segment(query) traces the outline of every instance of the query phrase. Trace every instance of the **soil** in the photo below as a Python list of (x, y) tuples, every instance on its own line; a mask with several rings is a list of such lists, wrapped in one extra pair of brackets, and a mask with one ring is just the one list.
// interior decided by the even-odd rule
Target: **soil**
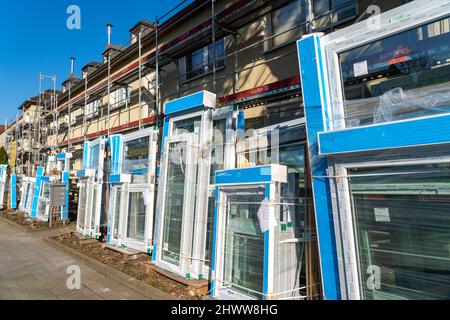
[[(5, 218), (19, 225), (26, 227), (30, 231), (40, 231), (49, 229), (49, 223), (36, 220), (31, 218), (25, 213), (14, 210), (3, 210), (5, 211), (0, 211), (0, 215)], [(62, 227), (63, 225), (62, 221), (53, 221), (52, 228)], [(70, 224), (70, 222), (66, 221), (66, 226)]]
[(153, 271), (148, 269), (147, 264), (151, 261), (151, 257), (143, 253), (138, 255), (134, 260), (126, 259), (122, 253), (114, 251), (104, 247), (100, 241), (93, 241), (93, 239), (84, 239), (74, 232), (59, 235), (51, 238), (71, 248), (126, 274), (134, 278), (142, 281), (154, 287), (171, 294), (173, 296), (185, 300), (193, 300), (200, 299), (200, 296), (191, 296), (188, 292), (187, 287)]

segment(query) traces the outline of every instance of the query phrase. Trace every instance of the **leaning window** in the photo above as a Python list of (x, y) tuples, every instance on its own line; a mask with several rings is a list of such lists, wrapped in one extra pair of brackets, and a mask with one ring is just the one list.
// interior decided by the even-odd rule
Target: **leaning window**
[(348, 170), (355, 235), (362, 299), (447, 299), (450, 295), (450, 217), (450, 164), (446, 163), (413, 165), (368, 168), (356, 168)]
[(445, 18), (394, 35), (344, 52), (339, 54), (340, 65), (344, 92), (344, 119), (346, 126), (351, 127), (443, 114), (450, 113), (450, 18)]

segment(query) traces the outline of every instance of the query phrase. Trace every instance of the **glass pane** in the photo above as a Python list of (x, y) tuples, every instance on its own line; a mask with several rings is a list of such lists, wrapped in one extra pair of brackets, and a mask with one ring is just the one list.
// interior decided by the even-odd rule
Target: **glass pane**
[(121, 188), (119, 187), (118, 186), (115, 190), (115, 201), (114, 214), (114, 218), (113, 237), (116, 239), (118, 239), (119, 229), (120, 219), (120, 215), (121, 195)]
[(79, 190), (78, 209), (77, 223), (80, 228), (84, 228), (86, 211), (86, 184), (82, 183)]
[[(362, 294), (365, 299), (446, 299), (450, 296), (450, 164), (430, 164), (424, 165), (380, 168), (358, 169), (349, 170), (353, 207), (353, 211)], [(379, 269), (380, 283), (379, 289), (373, 281), (368, 285), (368, 271), (370, 267)]]
[(95, 219), (97, 203), (97, 188), (91, 185), (91, 187), (93, 190), (93, 196), (92, 205), (90, 209), (91, 211), (91, 227), (92, 229), (95, 225)]
[(340, 60), (345, 100), (344, 104), (345, 120), (347, 127), (351, 127), (446, 113), (450, 112), (450, 45), (450, 17), (409, 30), (344, 52), (339, 55)]
[(149, 159), (150, 137), (146, 136), (146, 137), (141, 138), (130, 141), (125, 142), (124, 145), (123, 169), (123, 173), (127, 173), (132, 174), (141, 178), (136, 181), (132, 181), (142, 183), (147, 181), (148, 168), (149, 164)]
[(35, 184), (33, 181), (30, 185), (29, 200), (27, 206), (28, 204), (27, 210), (28, 208), (28, 212), (30, 212), (34, 198), (34, 190)]
[(201, 122), (201, 116), (191, 118), (177, 121), (173, 123), (173, 131), (172, 135), (177, 135), (185, 133), (198, 133)]
[(145, 235), (145, 225), (146, 209), (143, 192), (132, 192), (129, 196), (128, 216), (127, 229), (127, 238), (136, 240), (140, 241), (144, 241)]
[(169, 147), (169, 158), (167, 170), (167, 176), (165, 204), (162, 252), (162, 260), (175, 265), (179, 265), (180, 259), (182, 225), (184, 201), (185, 185), (185, 177), (186, 167), (185, 162), (186, 158), (187, 142), (179, 142), (175, 143), (171, 143)]
[(204, 73), (205, 72), (204, 51), (204, 47), (193, 52), (189, 55), (186, 58), (187, 65), (186, 66), (187, 70), (186, 71), (186, 79), (190, 79), (194, 77), (198, 76)]
[(280, 45), (286, 42), (296, 39), (300, 38), (306, 31), (305, 26), (303, 25), (306, 21), (307, 11), (306, 0), (298, 0), (292, 2), (285, 6), (275, 11), (272, 16), (272, 35), (275, 36), (272, 41), (274, 46)]
[(91, 160), (92, 158), (91, 164), (88, 168), (97, 169), (99, 164), (100, 149), (100, 145), (95, 145), (91, 150)]
[(258, 218), (257, 213), (262, 201), (265, 197), (265, 189), (261, 188), (255, 189), (238, 190), (227, 192), (227, 221), (225, 235), (224, 274), (224, 279), (225, 285), (229, 285), (236, 291), (258, 298), (262, 298), (263, 286), (264, 258), (264, 237), (261, 231)]
[(23, 208), (27, 208), (29, 199), (30, 197), (30, 193), (33, 191), (30, 189), (31, 187), (32, 186), (28, 183), (27, 182), (25, 189), (25, 198), (23, 204)]
[(226, 139), (225, 133), (226, 131), (226, 119), (222, 119), (218, 120), (214, 120), (213, 125), (214, 130), (213, 131), (212, 141), (211, 158), (210, 184), (214, 184), (215, 172), (224, 168), (224, 155)]
[(215, 203), (215, 197), (209, 197), (208, 202), (208, 209), (206, 237), (206, 242), (205, 259), (207, 263), (206, 264), (210, 267), (211, 261), (212, 246), (213, 234), (214, 219)]
[(313, 8), (314, 16), (317, 17), (326, 13), (329, 12), (330, 8), (329, 5), (329, 0), (313, 0)]

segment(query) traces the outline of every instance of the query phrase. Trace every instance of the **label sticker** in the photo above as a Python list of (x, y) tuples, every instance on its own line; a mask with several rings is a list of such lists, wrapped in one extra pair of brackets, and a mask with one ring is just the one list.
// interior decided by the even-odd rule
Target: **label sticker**
[(378, 222), (390, 222), (390, 217), (389, 208), (374, 208), (375, 217), (375, 221)]
[(356, 63), (353, 65), (354, 71), (354, 77), (358, 77), (363, 76), (368, 74), (368, 67), (366, 59), (365, 61), (360, 62)]
[(272, 228), (275, 228), (277, 225), (277, 221), (272, 211), (271, 213), (269, 201), (266, 197), (262, 202), (260, 207), (257, 213), (262, 234), (263, 233), (264, 233)]

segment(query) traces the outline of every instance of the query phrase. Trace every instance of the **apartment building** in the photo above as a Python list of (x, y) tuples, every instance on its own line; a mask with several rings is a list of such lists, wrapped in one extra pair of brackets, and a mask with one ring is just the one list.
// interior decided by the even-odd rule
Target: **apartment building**
[[(210, 1), (196, 1), (167, 20), (156, 28), (156, 24), (145, 20), (138, 23), (130, 29), (130, 45), (126, 47), (108, 44), (103, 56), (82, 68), (82, 79), (72, 77), (63, 83), (63, 89), (58, 98), (58, 137), (49, 136), (48, 146), (56, 140), (59, 150), (69, 150), (74, 153), (74, 170), (81, 167), (81, 145), (84, 140), (112, 133), (125, 132), (144, 126), (159, 124), (158, 119), (164, 112), (164, 106), (166, 102), (200, 90), (208, 90), (217, 94), (219, 106), (232, 105), (245, 110), (246, 128), (256, 129), (301, 116), (301, 111), (296, 107), (301, 103), (295, 41), (303, 35), (312, 32), (329, 32), (352, 23), (363, 14), (370, 1), (216, 1), (213, 7)], [(381, 10), (387, 10), (405, 1), (380, 1)], [(139, 33), (141, 46), (139, 50)]]
[(0, 148), (6, 146), (6, 125), (0, 125)]

